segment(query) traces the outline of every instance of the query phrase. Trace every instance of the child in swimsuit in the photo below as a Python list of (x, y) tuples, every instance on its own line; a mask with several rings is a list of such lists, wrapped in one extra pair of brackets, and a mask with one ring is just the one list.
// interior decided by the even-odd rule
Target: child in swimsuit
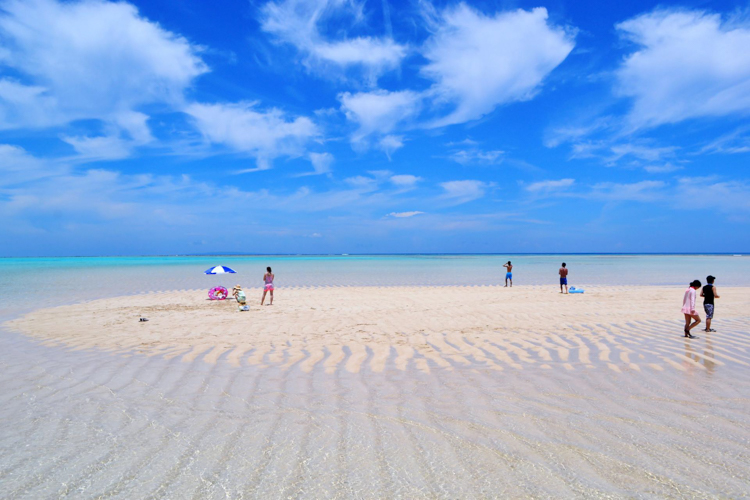
[(263, 276), (264, 284), (264, 289), (261, 302), (261, 306), (263, 304), (267, 293), (270, 292), (270, 300), (269, 305), (273, 305), (273, 297), (274, 287), (273, 283), (274, 277), (271, 267), (267, 267), (267, 273)]

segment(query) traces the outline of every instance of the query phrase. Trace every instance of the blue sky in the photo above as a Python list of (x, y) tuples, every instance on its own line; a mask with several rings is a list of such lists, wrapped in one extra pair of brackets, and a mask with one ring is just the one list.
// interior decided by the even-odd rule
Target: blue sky
[(163, 254), (225, 252), (270, 253), (547, 252), (750, 252), (750, 4), (743, 2), (471, 2), (300, 0), (204, 2), (199, 0), (131, 2), (32, 0), (4, 0), (0, 10), (0, 256)]

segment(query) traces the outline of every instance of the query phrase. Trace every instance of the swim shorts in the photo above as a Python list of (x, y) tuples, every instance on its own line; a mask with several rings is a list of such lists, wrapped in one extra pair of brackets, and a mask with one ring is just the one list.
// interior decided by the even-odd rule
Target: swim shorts
[(704, 304), (704, 310), (706, 314), (706, 319), (712, 319), (714, 314), (714, 304)]
[(508, 272), (507, 274), (506, 272), (506, 279), (512, 279), (512, 273)]
[(568, 284), (566, 276), (565, 278), (560, 278), (560, 284), (562, 285), (566, 285)]

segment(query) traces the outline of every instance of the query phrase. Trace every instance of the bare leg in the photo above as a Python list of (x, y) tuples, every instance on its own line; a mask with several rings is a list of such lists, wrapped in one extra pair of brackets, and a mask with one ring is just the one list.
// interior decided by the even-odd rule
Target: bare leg
[(706, 321), (706, 326), (705, 331), (709, 332), (711, 328), (711, 324), (712, 318), (707, 318)]
[(563, 285), (565, 286), (565, 294), (568, 294), (568, 286), (567, 284)]
[[(685, 314), (686, 320), (685, 334), (689, 337), (691, 336), (690, 331), (696, 326), (701, 323), (701, 319), (697, 314), (693, 315)], [(691, 324), (690, 321), (692, 319), (694, 320)]]
[(270, 290), (270, 301), (269, 305), (273, 305), (273, 298), (274, 294), (273, 290)]
[(510, 281), (510, 287), (514, 286), (513, 285), (512, 278)]
[(508, 278), (505, 278), (505, 287), (508, 287)]
[(263, 305), (266, 295), (267, 291), (265, 289), (263, 292), (261, 303), (261, 305)]

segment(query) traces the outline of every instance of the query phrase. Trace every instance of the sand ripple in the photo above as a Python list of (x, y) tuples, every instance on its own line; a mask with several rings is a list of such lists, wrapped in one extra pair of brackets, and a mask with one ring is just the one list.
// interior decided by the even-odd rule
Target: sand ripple
[[(392, 364), (398, 371), (413, 367), (427, 374), (436, 369), (452, 370), (461, 366), (481, 366), (495, 371), (531, 369), (576, 371), (601, 368), (615, 372), (714, 370), (728, 364), (750, 367), (750, 336), (746, 314), (750, 301), (746, 288), (723, 289), (714, 325), (720, 332), (708, 334), (699, 331), (701, 339), (687, 342), (681, 337), (680, 304), (682, 289), (653, 287), (625, 288), (596, 286), (583, 295), (564, 296), (547, 287), (333, 287), (278, 290), (274, 307), (253, 305), (251, 311), (239, 313), (234, 302), (208, 302), (203, 291), (181, 291), (106, 299), (68, 306), (39, 310), (6, 324), (12, 328), (50, 344), (61, 344), (73, 349), (95, 349), (121, 353), (140, 353), (191, 362), (197, 360), (213, 364), (222, 359), (232, 365), (277, 366), (311, 372), (319, 365), (329, 374), (342, 370), (355, 374), (365, 366), (377, 374)], [(138, 323), (139, 316), (149, 317), (149, 323)]]

